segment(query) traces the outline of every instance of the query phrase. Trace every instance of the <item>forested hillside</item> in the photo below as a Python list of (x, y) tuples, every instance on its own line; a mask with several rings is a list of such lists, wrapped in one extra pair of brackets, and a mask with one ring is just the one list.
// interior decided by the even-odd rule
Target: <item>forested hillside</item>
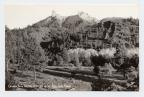
[[(107, 18), (103, 19), (99, 22), (95, 22), (97, 21), (91, 23), (87, 21), (82, 19), (79, 15), (75, 15), (73, 16), (69, 16), (62, 20), (61, 20), (55, 16), (51, 16), (39, 22), (27, 27), (23, 29), (9, 29), (7, 26), (5, 31), (6, 35), (6, 63), (8, 59), (9, 60), (13, 61), (11, 62), (17, 63), (19, 60), (20, 64), (22, 62), (26, 63), (26, 62), (34, 60), (34, 59), (40, 62), (46, 62), (50, 59), (51, 55), (60, 57), (61, 56), (63, 60), (64, 55), (63, 55), (67, 50), (77, 48), (92, 49), (99, 50), (97, 49), (108, 48), (113, 47), (118, 49), (121, 50), (129, 48), (135, 48), (139, 46), (139, 40), (138, 42), (139, 36), (138, 37), (139, 29), (139, 21), (138, 19), (128, 18)], [(31, 60), (30, 57), (34, 57)]]

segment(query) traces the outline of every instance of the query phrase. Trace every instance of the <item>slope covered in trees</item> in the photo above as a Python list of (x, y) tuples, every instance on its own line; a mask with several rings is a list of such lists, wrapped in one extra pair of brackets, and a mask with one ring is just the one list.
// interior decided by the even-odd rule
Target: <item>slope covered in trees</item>
[[(30, 61), (33, 61), (40, 64), (43, 62), (47, 64), (48, 65), (53, 65), (64, 64), (70, 61), (69, 56), (68, 58), (67, 51), (70, 49), (82, 48), (85, 49), (92, 49), (99, 50), (103, 48), (115, 48), (121, 53), (115, 53), (118, 55), (123, 55), (122, 51), (125, 49), (134, 48), (139, 46), (138, 36), (139, 30), (139, 21), (138, 19), (128, 18), (107, 18), (103, 19), (99, 22), (94, 21), (92, 22), (85, 20), (78, 15), (72, 15), (74, 16), (69, 16), (62, 19), (60, 19), (56, 16), (51, 16), (32, 25), (22, 29), (9, 29), (7, 26), (5, 31), (6, 35), (6, 63), (9, 59), (12, 63), (21, 63), (30, 65), (34, 63)], [(62, 62), (56, 62), (58, 61), (64, 61)]]

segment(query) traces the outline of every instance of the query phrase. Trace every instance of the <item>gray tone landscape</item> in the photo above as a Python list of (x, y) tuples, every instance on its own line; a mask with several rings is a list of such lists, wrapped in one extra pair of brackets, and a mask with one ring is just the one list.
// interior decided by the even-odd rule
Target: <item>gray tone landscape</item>
[(19, 29), (10, 29), (5, 25), (5, 48), (6, 52), (5, 56), (6, 78), (5, 90), (8, 91), (138, 91), (139, 89), (139, 20), (131, 17), (127, 18), (111, 17), (113, 18), (105, 18), (99, 21), (96, 17), (92, 17), (83, 12), (75, 15), (64, 17), (56, 15), (52, 15), (32, 25)]

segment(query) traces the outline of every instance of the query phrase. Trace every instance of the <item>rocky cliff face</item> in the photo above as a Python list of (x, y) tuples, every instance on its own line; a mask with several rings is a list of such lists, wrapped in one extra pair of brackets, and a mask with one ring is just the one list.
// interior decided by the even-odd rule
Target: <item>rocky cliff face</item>
[[(109, 45), (107, 46), (110, 47), (119, 47), (128, 48), (137, 47), (139, 43), (138, 42), (138, 37), (139, 37), (137, 32), (139, 32), (138, 25), (139, 24), (132, 24), (132, 21), (138, 22), (136, 21), (138, 20), (131, 20), (131, 21), (127, 19), (119, 18), (112, 18), (108, 19), (104, 19), (100, 21), (100, 22), (96, 24), (91, 26), (89, 32), (89, 36), (87, 36), (93, 40), (101, 40), (103, 46)], [(133, 37), (135, 34), (135, 38)], [(133, 30), (134, 29), (136, 30)]]

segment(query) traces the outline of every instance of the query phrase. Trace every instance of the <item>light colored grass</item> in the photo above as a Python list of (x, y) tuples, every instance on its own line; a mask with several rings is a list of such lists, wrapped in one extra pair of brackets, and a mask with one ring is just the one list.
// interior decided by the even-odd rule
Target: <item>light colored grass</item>
[[(91, 89), (91, 83), (80, 80), (78, 80), (70, 78), (60, 77), (51, 75), (38, 72), (37, 71), (37, 75), (36, 73), (37, 77), (36, 81), (32, 80), (34, 79), (33, 74), (33, 72), (31, 71), (24, 71), (22, 75), (20, 76), (15, 76), (14, 78), (18, 83), (19, 84), (25, 83), (26, 84), (32, 84), (30, 85), (35, 84), (42, 85), (45, 87), (40, 87), (35, 90), (39, 90), (42, 91), (46, 90), (50, 90), (65, 91), (90, 91)], [(27, 89), (24, 88), (18, 88), (15, 90), (20, 90), (22, 91)]]

